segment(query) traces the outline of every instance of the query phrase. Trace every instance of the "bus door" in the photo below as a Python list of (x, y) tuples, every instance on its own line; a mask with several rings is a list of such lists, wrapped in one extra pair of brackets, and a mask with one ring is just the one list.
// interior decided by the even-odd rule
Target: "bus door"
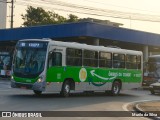
[(46, 78), (47, 82), (61, 82), (62, 80), (62, 75), (64, 71), (62, 66), (66, 65), (65, 64), (65, 56), (64, 58), (65, 54), (65, 48), (61, 47), (53, 46), (51, 46), (49, 50), (48, 58), (47, 73), (47, 74)]

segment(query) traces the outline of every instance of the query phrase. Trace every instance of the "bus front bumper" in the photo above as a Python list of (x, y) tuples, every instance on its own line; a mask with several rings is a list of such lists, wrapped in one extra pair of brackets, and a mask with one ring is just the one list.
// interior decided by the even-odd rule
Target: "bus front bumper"
[(46, 83), (44, 82), (36, 82), (32, 84), (30, 83), (24, 83), (16, 82), (13, 80), (11, 80), (11, 87), (14, 88), (18, 88), (27, 89), (39, 91), (44, 91), (45, 89), (45, 87)]

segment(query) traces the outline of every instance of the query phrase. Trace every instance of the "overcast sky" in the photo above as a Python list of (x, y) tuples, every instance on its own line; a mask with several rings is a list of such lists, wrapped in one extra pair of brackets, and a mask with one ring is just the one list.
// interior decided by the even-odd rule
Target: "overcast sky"
[[(50, 11), (54, 11), (53, 10), (61, 15), (66, 16), (71, 13), (76, 15), (81, 18), (85, 18), (90, 17), (99, 19), (108, 20), (124, 24), (123, 27), (133, 29), (150, 32), (156, 33), (160, 34), (160, 9), (159, 4), (160, 6), (160, 0), (27, 0), (29, 1), (23, 0), (16, 0), (15, 4), (14, 13), (14, 27), (17, 27), (22, 26), (23, 21), (21, 17), (21, 14), (25, 14), (25, 10), (27, 7), (27, 5), (43, 7), (45, 9)], [(9, 18), (7, 21), (7, 27), (9, 27)], [(10, 13), (9, 7), (8, 6), (8, 16)]]

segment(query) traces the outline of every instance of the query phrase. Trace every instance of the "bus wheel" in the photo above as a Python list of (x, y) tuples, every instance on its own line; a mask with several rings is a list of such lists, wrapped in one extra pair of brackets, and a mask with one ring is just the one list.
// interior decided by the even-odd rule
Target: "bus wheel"
[(69, 81), (65, 81), (63, 84), (61, 92), (61, 95), (64, 97), (68, 97), (70, 93), (71, 85), (70, 87), (70, 82)]
[(113, 82), (111, 91), (111, 95), (112, 95), (114, 96), (119, 95), (121, 87), (121, 85), (119, 81), (114, 81), (116, 82)]
[(150, 90), (151, 94), (155, 94), (155, 91), (152, 89)]
[(42, 93), (42, 91), (39, 91), (35, 90), (33, 91), (35, 95), (41, 95)]

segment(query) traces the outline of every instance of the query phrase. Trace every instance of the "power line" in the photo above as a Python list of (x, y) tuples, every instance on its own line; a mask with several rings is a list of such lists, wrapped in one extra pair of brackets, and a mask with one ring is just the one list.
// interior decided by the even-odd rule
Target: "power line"
[[(109, 10), (107, 9), (101, 9), (93, 7), (86, 6), (82, 6), (75, 4), (73, 4), (69, 2), (65, 2), (65, 3), (58, 0), (54, 0), (54, 2), (50, 0), (45, 0), (46, 3), (50, 2), (50, 3), (54, 4), (52, 3), (57, 3), (58, 1), (59, 5), (61, 2), (61, 5), (65, 5), (63, 4), (67, 5), (71, 5), (75, 7), (79, 7), (84, 8), (95, 10), (96, 9), (97, 11), (97, 9), (102, 11)], [(44, 0), (39, 0), (42, 1), (43, 1), (44, 4)], [(130, 9), (132, 8), (127, 8)], [(120, 12), (119, 10), (118, 12)], [(88, 1), (89, 1), (90, 0), (88, 0)], [(120, 7), (120, 6), (119, 5), (119, 7)], [(114, 11), (115, 11), (115, 10), (114, 9)], [(151, 11), (150, 10), (150, 12), (151, 12)], [(137, 14), (137, 13), (136, 12), (136, 14)]]
[[(147, 21), (147, 19), (150, 19), (150, 21), (156, 21), (152, 19), (155, 17), (158, 17), (158, 22), (160, 20), (160, 16), (156, 16), (143, 14), (137, 13), (130, 13), (122, 12), (114, 10), (113, 12), (113, 10), (103, 9), (99, 9), (91, 7), (88, 8), (88, 6), (78, 6), (80, 5), (77, 6), (74, 4), (69, 3), (70, 6), (73, 7), (77, 7), (82, 8), (82, 7), (86, 9), (92, 10), (103, 13), (105, 12), (106, 13), (116, 15), (116, 17), (123, 17), (124, 19), (124, 16), (127, 16), (127, 18), (130, 17), (132, 19), (136, 20), (136, 19), (140, 20)], [(47, 1), (50, 1), (52, 3), (54, 2), (50, 0)], [(63, 4), (63, 3), (59, 1), (59, 3)], [(54, 0), (57, 1), (59, 0)]]
[[(63, 2), (56, 0), (54, 2), (49, 0), (44, 0), (46, 1), (40, 0), (38, 3), (34, 0), (35, 1), (30, 0), (30, 4), (39, 6), (44, 7), (44, 4), (50, 5), (54, 5), (55, 6), (54, 9), (57, 10), (62, 11), (66, 11), (76, 13), (85, 14), (89, 15), (100, 16), (116, 18), (126, 19), (137, 20), (145, 21), (156, 22), (160, 22), (160, 16), (150, 15), (143, 14), (137, 13), (130, 13), (124, 12), (113, 10), (104, 9), (98, 8), (98, 9), (94, 7), (85, 6), (69, 3)], [(26, 1), (21, 0), (21, 3), (29, 4), (27, 3), (26, 2)], [(48, 8), (52, 8), (53, 10), (53, 7), (46, 7)], [(57, 8), (56, 7), (56, 6), (61, 6)], [(43, 2), (43, 5), (38, 5), (41, 4), (42, 4)], [(73, 9), (74, 9), (74, 10), (70, 10)], [(85, 9), (85, 13), (84, 11)], [(75, 10), (76, 9), (76, 12)]]
[[(101, 16), (105, 16), (103, 15), (102, 15), (94, 13), (90, 13), (86, 11), (86, 12), (75, 11), (73, 10), (68, 10), (57, 7), (59, 8), (56, 8), (54, 7), (55, 10), (58, 10), (67, 12), (71, 12), (83, 14), (92, 15)], [(31, 4), (37, 7), (45, 7), (42, 5), (38, 5), (34, 3)], [(22, 4), (26, 6), (28, 5), (25, 3), (21, 3), (18, 5), (22, 5)], [(49, 8), (53, 9), (53, 7), (46, 7), (44, 8)], [(107, 15), (107, 17), (113, 17), (108, 15)], [(119, 17), (114, 17), (117, 18)]]
[(154, 13), (152, 12), (160, 14), (160, 12), (151, 11), (143, 9), (137, 9), (124, 6), (122, 6), (111, 4), (106, 3), (102, 2), (100, 2), (89, 0), (83, 0), (86, 1), (93, 3), (96, 3), (104, 5), (107, 5), (120, 8), (125, 8), (126, 9), (140, 11), (147, 12)]
[[(129, 18), (135, 19), (136, 21), (136, 19), (146, 21), (147, 21), (148, 18), (147, 17), (150, 17), (150, 21), (156, 21), (152, 19), (155, 17), (156, 17), (158, 16), (148, 15), (136, 13), (129, 13), (117, 11), (113, 10), (115, 11), (111, 10), (105, 9), (98, 9), (93, 7), (83, 6), (78, 5), (70, 3), (67, 4), (63, 2), (61, 2), (57, 0), (55, 0), (54, 3), (52, 3), (54, 2), (50, 0), (45, 0), (45, 3), (47, 1), (53, 4), (54, 4), (55, 3), (58, 2), (58, 5), (64, 5), (62, 6), (66, 5), (65, 6), (73, 7), (76, 8), (74, 7), (78, 8), (76, 7), (81, 8), (89, 10), (93, 10), (92, 11), (94, 10), (94, 12), (101, 12), (101, 14), (105, 12), (105, 14), (108, 13), (106, 14), (111, 14), (112, 16), (115, 15), (116, 15), (116, 17), (114, 16), (116, 18), (119, 17), (117, 18), (122, 18), (123, 17), (124, 19), (124, 16), (127, 16), (127, 20)], [(140, 18), (143, 16), (143, 19), (141, 19)], [(145, 18), (147, 19), (145, 20), (144, 20)]]

